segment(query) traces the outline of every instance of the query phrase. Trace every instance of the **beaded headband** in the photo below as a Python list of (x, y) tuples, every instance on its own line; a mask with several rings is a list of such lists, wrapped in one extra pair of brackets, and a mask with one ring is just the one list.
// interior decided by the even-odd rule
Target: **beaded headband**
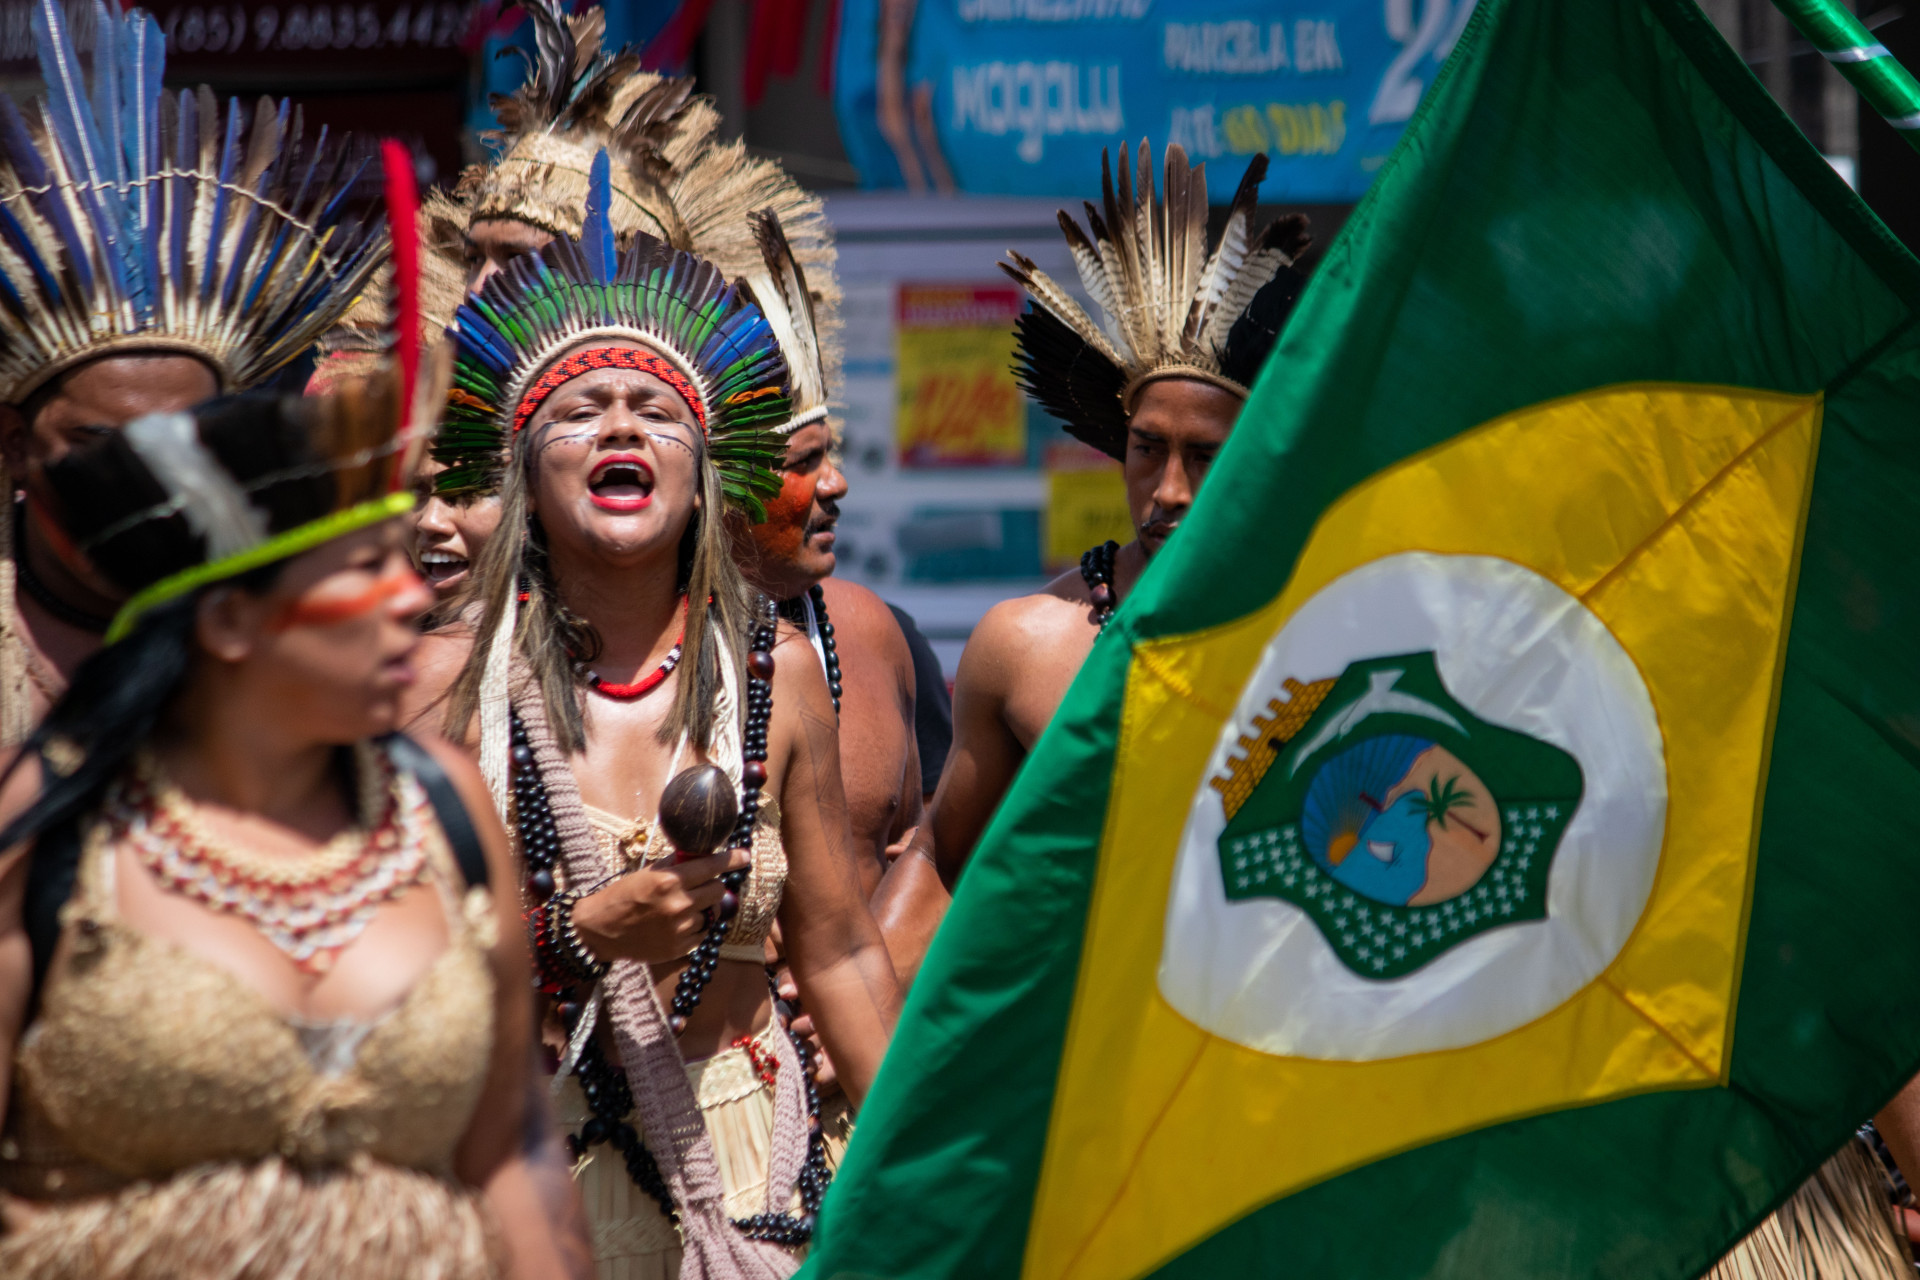
[(654, 353), (625, 347), (593, 347), (573, 354), (548, 367), (521, 396), (513, 427), (515, 433), (522, 430), (544, 401), (564, 384), (586, 373), (605, 368), (620, 368), (642, 372), (657, 377), (675, 391), (693, 412), (702, 434), (706, 433), (707, 414), (703, 399), (690, 380), (669, 361)]

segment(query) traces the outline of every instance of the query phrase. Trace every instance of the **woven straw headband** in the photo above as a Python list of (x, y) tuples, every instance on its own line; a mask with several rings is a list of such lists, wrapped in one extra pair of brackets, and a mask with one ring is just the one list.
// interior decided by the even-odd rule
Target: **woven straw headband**
[(1152, 368), (1136, 376), (1125, 385), (1121, 397), (1124, 410), (1130, 415), (1134, 412), (1137, 397), (1141, 389), (1150, 382), (1168, 379), (1185, 379), (1203, 382), (1225, 391), (1243, 401), (1249, 397), (1248, 388), (1218, 372), (1184, 364), (1173, 364)]

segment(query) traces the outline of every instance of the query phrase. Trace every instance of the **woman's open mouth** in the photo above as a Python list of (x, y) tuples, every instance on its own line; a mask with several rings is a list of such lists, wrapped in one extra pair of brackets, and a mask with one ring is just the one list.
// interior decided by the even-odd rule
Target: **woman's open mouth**
[(607, 511), (630, 512), (641, 510), (650, 504), (655, 479), (651, 469), (638, 455), (625, 454), (610, 456), (595, 467), (588, 480), (589, 497), (595, 506)]
[(466, 558), (447, 551), (430, 549), (420, 551), (419, 558), (422, 571), (431, 586), (438, 590), (445, 589), (466, 573), (470, 565)]

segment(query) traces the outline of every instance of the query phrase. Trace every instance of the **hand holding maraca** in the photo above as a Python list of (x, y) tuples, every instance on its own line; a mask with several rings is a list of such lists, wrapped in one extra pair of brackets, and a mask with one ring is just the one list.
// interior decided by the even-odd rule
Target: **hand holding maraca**
[(626, 958), (654, 964), (680, 959), (695, 946), (706, 929), (709, 908), (729, 917), (737, 907), (737, 897), (718, 880), (721, 875), (750, 866), (750, 853), (746, 849), (712, 852), (724, 842), (737, 820), (738, 802), (725, 773), (711, 765), (700, 765), (681, 771), (662, 793), (660, 824), (677, 851), (671, 867), (639, 870), (618, 878), (599, 891), (580, 900), (573, 909), (573, 924), (583, 943), (597, 957), (607, 960)]

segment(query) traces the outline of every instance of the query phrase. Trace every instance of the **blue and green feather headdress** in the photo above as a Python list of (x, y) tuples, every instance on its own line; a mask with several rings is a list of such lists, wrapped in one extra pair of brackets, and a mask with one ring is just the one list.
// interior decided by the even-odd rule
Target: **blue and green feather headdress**
[(289, 104), (261, 98), (246, 129), (239, 100), (228, 101), (224, 118), (210, 89), (162, 92), (163, 38), (149, 14), (95, 3), (92, 86), (83, 75), (60, 0), (38, 0), (31, 22), (47, 93), (33, 105), (33, 125), (0, 94), (0, 401), (16, 404), (54, 376), (89, 359), (123, 350), (183, 351), (213, 367), (225, 391), (255, 384), (308, 347), (353, 301), (388, 252), (384, 223), (352, 216), (343, 206), (359, 170), (340, 147), (302, 146), (298, 113), (288, 129)]
[(718, 471), (728, 501), (757, 521), (764, 519), (763, 499), (778, 492), (786, 442), (777, 429), (790, 418), (786, 366), (774, 334), (750, 293), (710, 263), (639, 232), (626, 252), (618, 252), (609, 218), (608, 156), (603, 149), (592, 164), (582, 239), (557, 239), (538, 256), (520, 257), (459, 308), (451, 331), (456, 341), (456, 362), (447, 410), (433, 453), (446, 468), (436, 480), (439, 491), (452, 497), (496, 492), (512, 450), (516, 412), (539, 376), (562, 357), (599, 339), (637, 342), (660, 355), (691, 384), (704, 409), (708, 458)]

